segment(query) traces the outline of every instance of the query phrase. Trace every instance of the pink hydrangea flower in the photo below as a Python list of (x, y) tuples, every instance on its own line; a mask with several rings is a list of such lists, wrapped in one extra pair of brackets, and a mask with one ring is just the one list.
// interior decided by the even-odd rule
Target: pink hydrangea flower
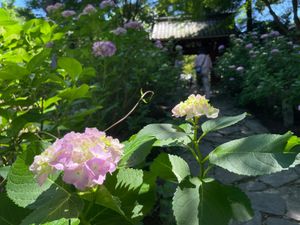
[(63, 181), (67, 183), (72, 184), (77, 188), (81, 190), (103, 184), (107, 173), (111, 173), (115, 171), (118, 163), (123, 152), (123, 146), (119, 141), (94, 128), (86, 128), (84, 133), (79, 133), (71, 132), (67, 134), (62, 138), (57, 140), (40, 155), (35, 156), (34, 161), (29, 169), (34, 173), (40, 186), (44, 183), (48, 176), (58, 171), (63, 171)]
[(108, 41), (99, 41), (94, 43), (92, 48), (93, 52), (94, 55), (97, 56), (105, 57), (109, 57), (114, 55), (116, 51), (116, 47), (112, 42)]
[(77, 13), (75, 11), (71, 10), (66, 10), (62, 12), (61, 15), (66, 18), (66, 17), (70, 17), (75, 15)]
[(83, 10), (82, 14), (85, 15), (92, 14), (98, 11), (96, 9), (93, 5), (89, 4), (87, 5), (86, 6)]
[(277, 37), (281, 35), (280, 34), (278, 31), (271, 31), (269, 35), (273, 37)]
[(117, 29), (110, 31), (116, 35), (122, 35), (127, 33), (127, 30), (126, 29), (122, 27), (117, 27), (119, 28), (115, 28)]
[(103, 9), (107, 7), (114, 7), (115, 5), (114, 1), (112, 0), (103, 0), (100, 4), (100, 8)]
[(130, 21), (124, 24), (124, 28), (129, 29), (134, 29), (139, 30), (137, 29), (142, 29), (143, 27), (141, 23), (137, 21)]
[(199, 117), (204, 115), (209, 118), (214, 118), (218, 117), (219, 109), (217, 109), (211, 106), (208, 101), (205, 97), (198, 94), (197, 95), (191, 94), (186, 101), (182, 102), (181, 102), (172, 109), (172, 113), (174, 117), (186, 117), (186, 120), (196, 117)]

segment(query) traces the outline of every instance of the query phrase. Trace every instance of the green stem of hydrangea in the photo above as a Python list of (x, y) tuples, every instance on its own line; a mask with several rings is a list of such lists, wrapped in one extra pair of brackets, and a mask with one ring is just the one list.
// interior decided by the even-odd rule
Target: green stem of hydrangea
[(200, 160), (196, 160), (199, 162), (200, 166), (200, 178), (203, 178), (204, 174), (204, 163), (202, 163), (202, 159), (203, 157), (199, 147), (199, 143), (202, 138), (203, 138), (205, 134), (204, 135), (202, 134), (198, 140), (198, 127), (199, 117), (195, 117), (193, 123), (193, 130), (194, 128), (193, 140), (195, 153), (198, 155), (198, 159)]

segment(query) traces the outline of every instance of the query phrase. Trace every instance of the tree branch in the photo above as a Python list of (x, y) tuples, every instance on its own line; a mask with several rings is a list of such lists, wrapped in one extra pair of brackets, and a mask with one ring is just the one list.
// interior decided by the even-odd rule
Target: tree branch
[(285, 34), (289, 33), (288, 32), (288, 30), (274, 11), (271, 6), (271, 3), (267, 0), (262, 0), (262, 1), (267, 7), (268, 8), (271, 15), (278, 28), (280, 33)]
[(293, 10), (293, 16), (294, 20), (297, 30), (300, 30), (300, 21), (298, 15), (298, 0), (292, 0)]

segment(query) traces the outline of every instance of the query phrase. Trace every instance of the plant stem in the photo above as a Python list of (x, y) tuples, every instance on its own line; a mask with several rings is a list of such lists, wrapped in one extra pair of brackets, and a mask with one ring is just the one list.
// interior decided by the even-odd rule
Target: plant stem
[(202, 134), (198, 140), (198, 127), (199, 117), (195, 117), (193, 123), (194, 132), (193, 139), (195, 152), (197, 153), (199, 161), (198, 159), (197, 161), (199, 162), (200, 166), (200, 178), (203, 178), (204, 172), (204, 163), (202, 163), (202, 159), (203, 157), (199, 148), (199, 144), (200, 140), (204, 137), (205, 133)]

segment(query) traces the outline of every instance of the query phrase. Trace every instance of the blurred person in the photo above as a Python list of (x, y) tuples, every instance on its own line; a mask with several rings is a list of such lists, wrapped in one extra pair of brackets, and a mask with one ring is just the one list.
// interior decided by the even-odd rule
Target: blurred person
[(211, 78), (212, 62), (210, 57), (209, 55), (204, 48), (201, 48), (195, 60), (195, 64), (196, 76), (198, 88), (202, 87), (201, 86), (201, 81), (203, 86), (203, 87), (206, 98), (209, 99), (211, 96), (211, 86), (210, 82)]

